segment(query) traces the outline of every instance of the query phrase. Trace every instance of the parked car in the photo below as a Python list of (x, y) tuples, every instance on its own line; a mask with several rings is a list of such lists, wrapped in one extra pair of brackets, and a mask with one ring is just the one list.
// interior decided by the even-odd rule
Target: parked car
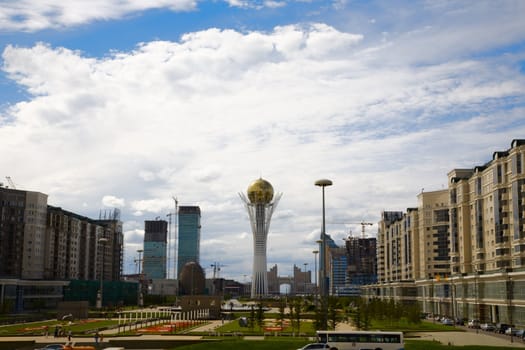
[(297, 350), (310, 350), (325, 349), (329, 349), (329, 348), (328, 344), (324, 343), (312, 343), (308, 344)]
[(454, 325), (454, 321), (451, 319), (447, 318), (443, 318), (441, 321), (442, 324), (444, 325), (448, 325), (452, 326)]
[(524, 331), (523, 329), (519, 329), (514, 327), (510, 327), (506, 329), (505, 332), (506, 335), (510, 335), (518, 337), (523, 337)]
[(465, 319), (460, 318), (456, 318), (455, 322), (457, 326), (458, 325), (464, 326), (466, 321)]
[(494, 324), (490, 323), (484, 323), (480, 325), (480, 328), (485, 331), (494, 331), (496, 330), (496, 326)]
[(62, 350), (64, 349), (64, 345), (62, 344), (49, 344), (45, 346), (46, 347), (35, 349), (36, 350)]
[(469, 328), (479, 328), (480, 326), (480, 321), (476, 319), (472, 319), (468, 321), (467, 326)]
[(497, 333), (501, 334), (505, 334), (506, 330), (509, 328), (511, 328), (511, 325), (503, 323), (498, 323), (496, 326), (494, 331)]

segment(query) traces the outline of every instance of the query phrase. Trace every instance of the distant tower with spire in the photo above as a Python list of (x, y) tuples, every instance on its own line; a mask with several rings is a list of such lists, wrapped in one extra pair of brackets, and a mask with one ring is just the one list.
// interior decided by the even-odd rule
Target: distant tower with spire
[(266, 180), (259, 178), (248, 187), (247, 196), (240, 192), (239, 195), (244, 203), (249, 215), (253, 236), (254, 257), (253, 258), (253, 271), (251, 289), (251, 297), (254, 298), (264, 297), (268, 295), (267, 262), (266, 252), (268, 232), (272, 215), (283, 193), (278, 193), (274, 198), (274, 191), (272, 185)]

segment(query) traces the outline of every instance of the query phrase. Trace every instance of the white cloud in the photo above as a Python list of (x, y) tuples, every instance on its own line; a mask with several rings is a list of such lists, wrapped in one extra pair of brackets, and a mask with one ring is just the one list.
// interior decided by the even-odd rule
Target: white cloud
[[(101, 197), (104, 204), (128, 204), (123, 212), (128, 260), (140, 243), (143, 221), (174, 211), (173, 195), (184, 205), (200, 205), (202, 210), (202, 263), (217, 261), (229, 265), (221, 273), (239, 275), (250, 271), (252, 243), (248, 217), (237, 194), (260, 176), (268, 179), (283, 196), (272, 221), (268, 263), (290, 266), (310, 261), (320, 226), (320, 192), (313, 182), (319, 178), (331, 178), (335, 185), (327, 190), (327, 219), (354, 222), (378, 220), (381, 210), (403, 210), (416, 204), (416, 196), (421, 188), (438, 189), (446, 182), (446, 173), (455, 167), (470, 167), (487, 162), (494, 150), (509, 147), (511, 139), (525, 135), (523, 116), (525, 81), (518, 65), (519, 57), (501, 56), (470, 58), (448, 54), (447, 58), (413, 66), (415, 50), (407, 51), (409, 57), (403, 61), (399, 52), (407, 48), (408, 34), (399, 42), (364, 44), (364, 35), (343, 32), (327, 24), (277, 26), (272, 32), (243, 32), (213, 29), (185, 34), (179, 42), (155, 41), (141, 44), (134, 51), (111, 54), (102, 58), (85, 57), (81, 52), (40, 43), (30, 47), (7, 46), (3, 53), (5, 73), (31, 94), (27, 100), (11, 106), (1, 118), (0, 137), (3, 148), (17, 151), (0, 158), (1, 169), (16, 169), (12, 176), (29, 188), (50, 194), (50, 201), (74, 211), (86, 203), (88, 214), (97, 213)], [(347, 234), (347, 227), (331, 228), (338, 241)]]
[(264, 6), (271, 8), (277, 8), (284, 7), (286, 6), (286, 2), (282, 1), (264, 1)]
[(96, 0), (78, 0), (72, 1), (50, 0), (46, 1), (32, 0), (0, 0), (0, 29), (14, 31), (34, 31), (52, 28), (59, 28), (79, 25), (95, 21), (119, 19), (131, 14), (146, 10), (165, 8), (175, 11), (188, 11), (196, 8), (196, 0), (122, 0), (118, 1)]
[[(142, 213), (146, 212), (155, 214), (167, 212), (171, 209), (172, 203), (171, 199), (161, 199), (155, 198), (157, 199), (138, 200), (131, 202), (132, 209), (138, 212)], [(164, 219), (164, 217), (161, 218)]]
[(111, 207), (116, 207), (120, 208), (125, 206), (125, 200), (122, 198), (118, 198), (114, 196), (110, 195), (107, 195), (102, 198), (102, 203), (104, 206)]

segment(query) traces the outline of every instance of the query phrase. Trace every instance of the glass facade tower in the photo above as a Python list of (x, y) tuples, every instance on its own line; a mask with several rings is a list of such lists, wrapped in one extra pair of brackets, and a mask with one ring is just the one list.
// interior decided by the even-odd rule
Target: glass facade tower
[(178, 212), (178, 243), (177, 266), (177, 277), (179, 277), (184, 265), (189, 262), (194, 262), (199, 263), (200, 257), (200, 243), (201, 221), (200, 223), (201, 216), (200, 207), (196, 206), (180, 206)]
[(163, 220), (156, 220), (154, 221), (145, 221), (144, 249), (143, 262), (143, 272), (146, 279), (166, 279), (166, 258), (167, 236), (167, 222)]

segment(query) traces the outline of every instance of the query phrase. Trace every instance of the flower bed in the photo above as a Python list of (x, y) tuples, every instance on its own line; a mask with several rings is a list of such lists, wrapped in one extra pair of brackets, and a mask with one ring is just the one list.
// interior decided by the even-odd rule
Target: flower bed
[(178, 321), (180, 322), (175, 322), (164, 324), (159, 325), (155, 325), (139, 329), (137, 332), (142, 333), (151, 333), (153, 334), (158, 333), (162, 334), (163, 333), (175, 333), (185, 329), (191, 328), (195, 324), (190, 321)]

